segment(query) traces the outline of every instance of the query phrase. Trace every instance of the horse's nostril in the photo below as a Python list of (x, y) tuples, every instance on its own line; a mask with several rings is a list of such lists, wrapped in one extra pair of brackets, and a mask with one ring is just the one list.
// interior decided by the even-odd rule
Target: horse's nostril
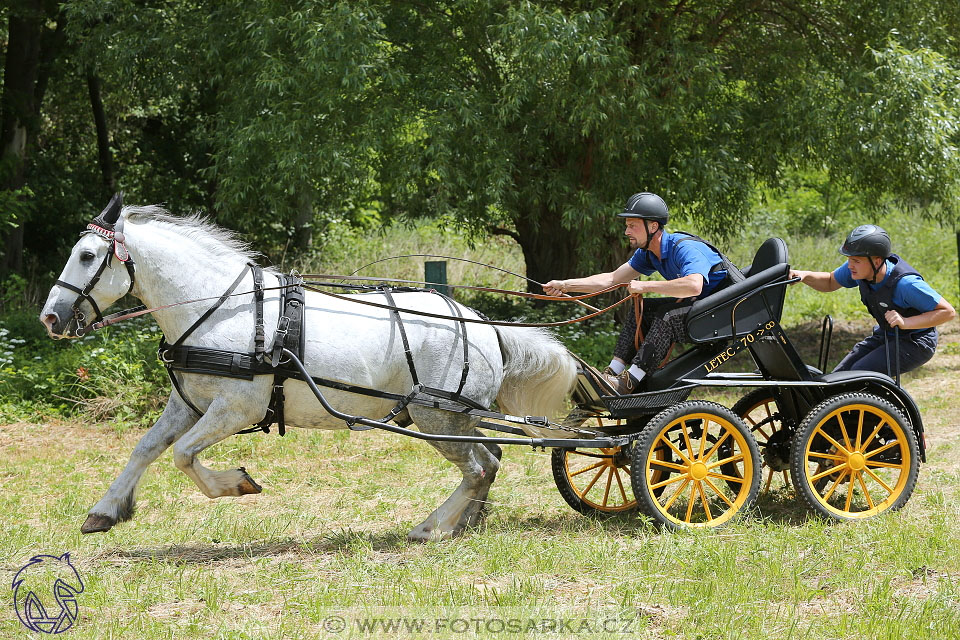
[(48, 313), (41, 318), (41, 321), (47, 328), (52, 330), (55, 325), (59, 322), (59, 316), (54, 313)]

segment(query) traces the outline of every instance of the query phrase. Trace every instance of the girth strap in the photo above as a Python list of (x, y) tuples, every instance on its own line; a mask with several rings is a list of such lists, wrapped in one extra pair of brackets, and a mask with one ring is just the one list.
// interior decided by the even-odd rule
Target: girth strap
[[(459, 397), (465, 385), (469, 372), (469, 348), (467, 332), (467, 323), (461, 320), (459, 323), (462, 337), (463, 347), (463, 367), (460, 382), (454, 396)], [(462, 319), (463, 315), (459, 307), (452, 299), (445, 295), (437, 292), (446, 302), (448, 306), (457, 317)]]
[(301, 361), (305, 351), (304, 311), (305, 307), (305, 293), (299, 278), (292, 275), (288, 276), (282, 274), (277, 276), (282, 288), (280, 314), (272, 348), (270, 364), (274, 372), (273, 389), (268, 407), (263, 419), (253, 427), (237, 433), (248, 433), (260, 430), (267, 434), (271, 425), (277, 423), (279, 436), (285, 435), (284, 406), (284, 383), (290, 376), (282, 367), (281, 352), (285, 348), (294, 353)]

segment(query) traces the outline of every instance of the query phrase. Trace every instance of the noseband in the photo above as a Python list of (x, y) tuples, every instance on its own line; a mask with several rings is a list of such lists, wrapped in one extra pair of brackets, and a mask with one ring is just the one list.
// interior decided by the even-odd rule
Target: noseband
[(95, 313), (95, 317), (90, 324), (103, 320), (102, 313), (94, 299), (90, 294), (99, 281), (106, 267), (110, 265), (114, 256), (126, 266), (130, 279), (130, 284), (126, 293), (129, 294), (135, 284), (135, 262), (125, 246), (125, 237), (123, 231), (124, 218), (119, 216), (112, 230), (98, 224), (99, 219), (87, 225), (87, 230), (80, 234), (93, 233), (110, 242), (111, 246), (94, 275), (83, 289), (58, 279), (55, 284), (79, 294), (72, 304), (73, 316), (76, 322), (78, 335), (82, 335), (86, 318), (80, 307), (84, 300), (88, 301)]

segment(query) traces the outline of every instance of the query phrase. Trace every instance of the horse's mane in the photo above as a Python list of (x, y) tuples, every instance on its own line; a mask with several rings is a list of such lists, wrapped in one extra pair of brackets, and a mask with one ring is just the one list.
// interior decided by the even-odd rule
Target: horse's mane
[(252, 250), (247, 242), (243, 240), (234, 232), (217, 225), (199, 213), (194, 213), (184, 217), (176, 216), (160, 206), (153, 205), (149, 206), (123, 206), (122, 214), (128, 219), (142, 218), (173, 228), (178, 234), (192, 239), (203, 245), (205, 251), (216, 256), (229, 257), (240, 257), (247, 261), (254, 262), (261, 255)]

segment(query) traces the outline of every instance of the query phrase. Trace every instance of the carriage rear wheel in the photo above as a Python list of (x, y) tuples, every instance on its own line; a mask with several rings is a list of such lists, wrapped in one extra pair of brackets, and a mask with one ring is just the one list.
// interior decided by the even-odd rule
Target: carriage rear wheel
[[(606, 515), (631, 511), (637, 507), (630, 480), (630, 447), (616, 447), (589, 449), (582, 448), (568, 449), (556, 448), (552, 450), (551, 465), (556, 485), (562, 497), (575, 510), (586, 515)], [(596, 418), (600, 427), (618, 427), (623, 424), (621, 420), (607, 420)]]
[(861, 519), (903, 506), (913, 492), (919, 471), (919, 456), (917, 440), (912, 427), (901, 411), (888, 401), (876, 395), (864, 393), (848, 393), (829, 398), (814, 407), (801, 423), (794, 437), (792, 467), (796, 488), (807, 504), (820, 515), (840, 520)]
[(792, 431), (785, 428), (773, 391), (768, 388), (757, 388), (745, 395), (732, 407), (732, 411), (743, 420), (756, 439), (762, 460), (763, 492), (769, 491), (775, 476), (781, 473), (784, 486), (790, 487), (790, 451)]
[[(750, 431), (732, 411), (718, 404), (704, 401), (688, 401), (671, 406), (652, 418), (633, 445), (632, 482), (639, 509), (662, 525), (672, 528), (720, 526), (751, 507), (758, 493), (760, 480), (758, 447)], [(669, 451), (669, 459), (663, 459), (663, 450)]]

